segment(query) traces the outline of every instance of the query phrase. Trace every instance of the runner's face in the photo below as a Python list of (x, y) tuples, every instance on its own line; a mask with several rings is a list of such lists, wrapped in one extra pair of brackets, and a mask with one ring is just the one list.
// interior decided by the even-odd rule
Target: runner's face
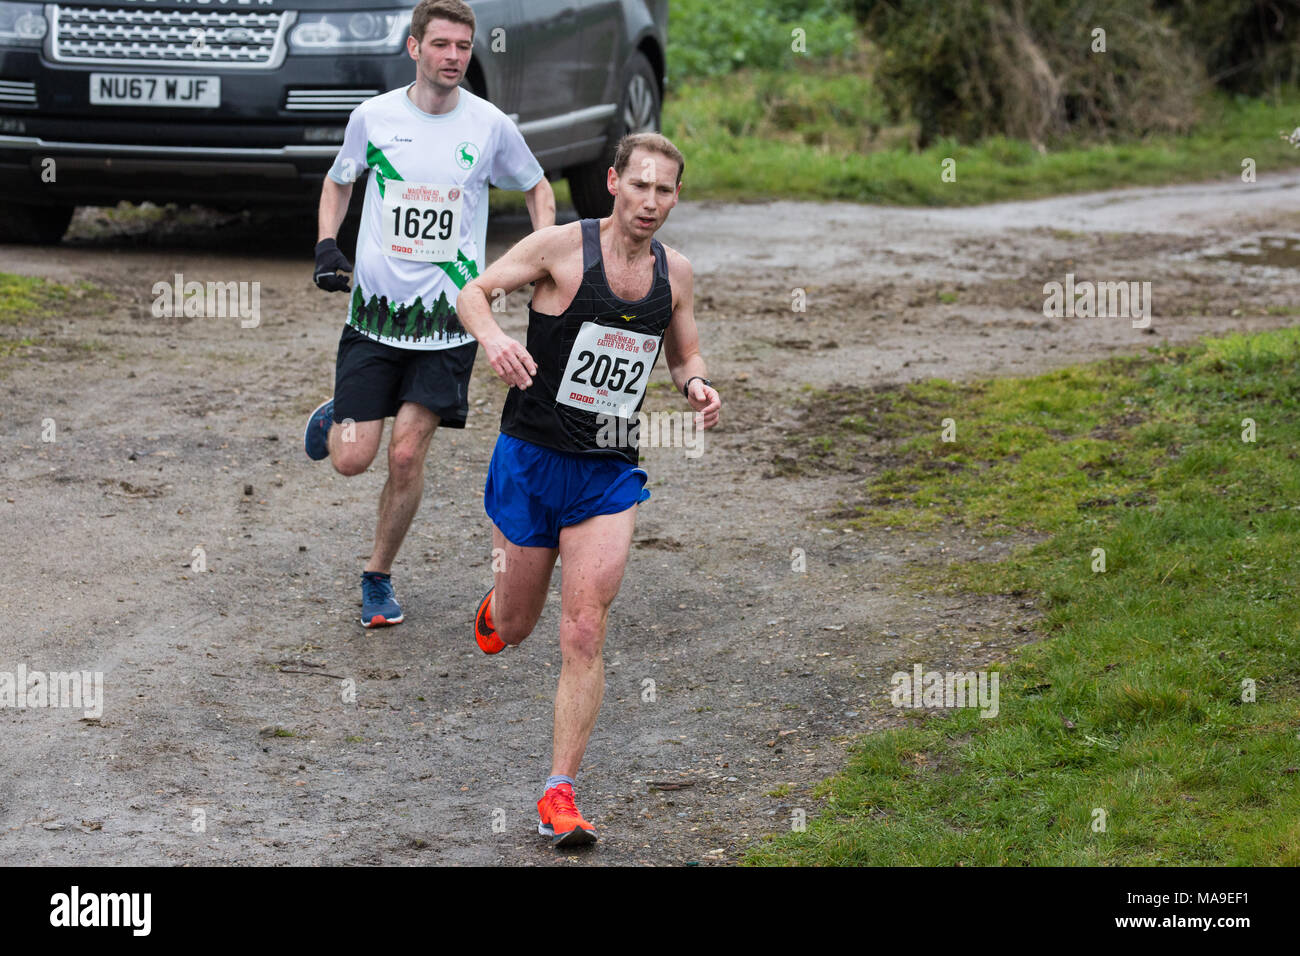
[(418, 45), (413, 37), (407, 37), (408, 54), (417, 62), (417, 75), (419, 79), (432, 85), (444, 92), (448, 92), (460, 84), (463, 79), (472, 54), (473, 30), (467, 25), (441, 19), (434, 19), (426, 26), (424, 42)]
[(660, 228), (677, 202), (681, 186), (676, 182), (678, 167), (674, 161), (658, 153), (639, 148), (634, 150), (621, 178), (611, 169), (609, 173), (609, 185), (615, 196), (614, 216), (634, 237), (647, 238)]

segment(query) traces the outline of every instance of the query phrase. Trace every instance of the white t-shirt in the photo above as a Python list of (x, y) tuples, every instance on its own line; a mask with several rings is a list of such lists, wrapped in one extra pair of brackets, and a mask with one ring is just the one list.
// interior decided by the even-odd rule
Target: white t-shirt
[(455, 109), (441, 115), (426, 114), (412, 102), (405, 87), (370, 98), (351, 113), (342, 146), (328, 176), (341, 185), (352, 183), (368, 168), (371, 173), (366, 187), (347, 322), (358, 332), (395, 347), (430, 350), (455, 347), (472, 341), (455, 317), (455, 301), (462, 286), (483, 271), (489, 185), (526, 192), (540, 181), (544, 173), (515, 124), (494, 105), (462, 88)]

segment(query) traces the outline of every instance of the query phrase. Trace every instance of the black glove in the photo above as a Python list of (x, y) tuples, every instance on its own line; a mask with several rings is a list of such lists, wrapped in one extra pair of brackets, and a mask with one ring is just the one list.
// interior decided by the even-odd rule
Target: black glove
[(349, 273), (353, 271), (353, 264), (349, 262), (338, 247), (335, 238), (327, 238), (320, 241), (315, 247), (315, 268), (314, 279), (317, 286), (323, 290), (332, 292), (343, 291), (350, 291), (349, 276), (339, 275), (338, 271)]

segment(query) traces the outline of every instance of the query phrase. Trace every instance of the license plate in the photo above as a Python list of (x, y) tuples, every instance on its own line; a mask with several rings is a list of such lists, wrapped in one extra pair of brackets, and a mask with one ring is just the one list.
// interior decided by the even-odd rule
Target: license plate
[(220, 106), (220, 76), (186, 76), (116, 73), (91, 73), (90, 78), (90, 104), (95, 105), (111, 105), (173, 107), (215, 108)]

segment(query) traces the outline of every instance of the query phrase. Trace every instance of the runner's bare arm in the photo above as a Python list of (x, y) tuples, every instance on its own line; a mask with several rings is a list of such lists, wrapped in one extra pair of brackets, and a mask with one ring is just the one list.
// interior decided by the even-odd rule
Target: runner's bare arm
[(674, 250), (668, 249), (670, 278), (675, 300), (671, 321), (665, 335), (664, 346), (670, 372), (676, 389), (680, 392), (684, 384), (690, 381), (687, 396), (701, 426), (707, 430), (718, 423), (721, 400), (716, 390), (702, 381), (707, 375), (707, 369), (699, 349), (699, 339), (693, 311), (693, 271), (688, 260)]
[(479, 276), (464, 287), (457, 298), (456, 311), (463, 326), (483, 347), (493, 369), (507, 384), (524, 389), (532, 385), (532, 377), (536, 372), (536, 364), (523, 345), (503, 332), (491, 315), (492, 298), (505, 296), (529, 283), (549, 277), (551, 264), (557, 261), (561, 237), (568, 226), (542, 228), (524, 238)]
[(337, 238), (338, 231), (347, 212), (353, 187), (351, 183), (340, 185), (327, 175), (324, 178), (318, 213), (318, 242), (328, 238)]
[(336, 238), (341, 224), (346, 214), (352, 192), (352, 183), (339, 184), (327, 175), (324, 179), (318, 211), (318, 239), (314, 251), (315, 260), (313, 278), (317, 286), (326, 292), (351, 292), (350, 277), (354, 267), (337, 246)]
[(544, 176), (534, 187), (524, 193), (528, 211), (534, 230), (538, 230), (554, 225), (556, 206), (553, 190), (548, 180)]

